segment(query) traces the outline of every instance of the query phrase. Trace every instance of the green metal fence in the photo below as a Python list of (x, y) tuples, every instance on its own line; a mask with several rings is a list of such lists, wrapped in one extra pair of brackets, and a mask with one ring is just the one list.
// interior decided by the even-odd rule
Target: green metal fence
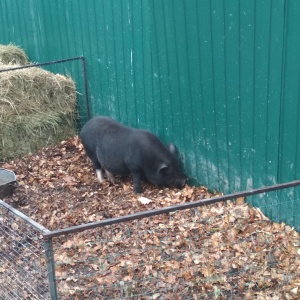
[[(186, 172), (192, 184), (201, 184), (228, 193), (293, 180), (299, 177), (299, 139), (300, 19), (300, 2), (296, 0), (152, 0), (51, 0), (30, 0), (24, 1), (2, 0), (0, 4), (0, 43), (14, 43), (23, 47), (32, 61), (41, 62), (84, 55), (87, 61), (91, 114), (110, 115), (127, 124), (147, 128), (155, 132), (166, 142), (175, 142), (184, 162)], [(300, 209), (292, 194), (284, 196), (294, 205), (285, 207), (291, 214)], [(281, 220), (280, 209), (276, 218)], [(294, 225), (300, 224), (297, 218)]]

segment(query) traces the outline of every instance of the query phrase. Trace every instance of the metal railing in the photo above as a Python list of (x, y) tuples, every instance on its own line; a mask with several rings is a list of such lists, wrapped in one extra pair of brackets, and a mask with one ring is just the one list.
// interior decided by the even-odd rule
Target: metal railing
[[(83, 86), (81, 89), (84, 94), (85, 98), (84, 103), (85, 101), (85, 109), (86, 115), (84, 116), (85, 120), (86, 121), (90, 119), (90, 112), (89, 95), (88, 90), (87, 71), (87, 67), (86, 60), (84, 56), (78, 56), (80, 57), (76, 57), (59, 60), (52, 61), (40, 63), (33, 63), (29, 65), (14, 67), (4, 69), (0, 69), (0, 73), (19, 70), (32, 68), (36, 67), (53, 66), (59, 65), (63, 65), (66, 63), (76, 61), (80, 61), (83, 75)], [(77, 83), (77, 92), (78, 90), (78, 81)]]
[[(281, 269), (282, 252), (275, 247), (280, 237), (280, 228), (274, 232), (266, 232), (265, 228), (272, 226), (272, 222), (263, 218), (253, 219), (247, 205), (241, 207), (230, 201), (242, 197), (266, 193), (283, 189), (292, 189), (300, 184), (300, 180), (292, 182), (183, 204), (102, 221), (53, 231), (48, 230), (0, 200), (0, 284), (3, 288), (0, 292), (0, 299), (6, 300), (11, 299), (255, 299), (264, 299), (278, 297), (284, 299), (288, 289), (295, 283), (299, 284), (300, 270), (297, 266), (293, 266), (292, 260), (299, 259), (298, 254), (291, 252), (291, 265), (285, 274)], [(263, 253), (264, 263), (259, 262), (257, 253)], [(299, 234), (295, 239), (294, 244), (300, 246)], [(246, 232), (242, 238), (236, 234), (240, 231)], [(287, 246), (285, 253), (290, 251)]]
[(45, 254), (47, 248), (42, 234), (50, 232), (45, 228), (1, 200), (0, 201), (0, 287), (0, 299), (6, 300), (13, 299), (50, 299), (49, 280), (53, 283), (53, 279), (47, 277), (47, 273), (50, 277), (54, 274), (53, 269), (47, 269), (47, 257)]

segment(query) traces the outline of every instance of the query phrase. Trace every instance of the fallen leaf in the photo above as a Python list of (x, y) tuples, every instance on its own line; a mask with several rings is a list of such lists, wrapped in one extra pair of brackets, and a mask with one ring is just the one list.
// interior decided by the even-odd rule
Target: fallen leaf
[(152, 202), (154, 202), (150, 199), (145, 197), (140, 197), (139, 196), (138, 201), (144, 205), (146, 205)]

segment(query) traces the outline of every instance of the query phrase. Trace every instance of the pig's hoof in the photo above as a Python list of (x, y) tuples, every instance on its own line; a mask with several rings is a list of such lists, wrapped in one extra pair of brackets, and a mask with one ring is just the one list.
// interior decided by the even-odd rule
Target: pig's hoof
[(109, 181), (113, 184), (114, 184), (115, 180), (114, 182), (114, 177), (112, 173), (106, 170), (105, 171), (106, 175)]
[(139, 187), (134, 187), (134, 192), (137, 194), (141, 194), (143, 191), (142, 187), (138, 186)]

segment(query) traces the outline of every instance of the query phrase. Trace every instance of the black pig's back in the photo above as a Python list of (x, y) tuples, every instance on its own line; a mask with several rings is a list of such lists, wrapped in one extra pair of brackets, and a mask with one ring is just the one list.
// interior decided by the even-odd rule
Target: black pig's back
[(83, 127), (80, 135), (87, 154), (93, 162), (96, 156), (98, 161), (102, 167), (114, 174), (121, 175), (125, 175), (129, 173), (133, 170), (141, 170), (143, 173), (154, 172), (158, 165), (164, 162), (168, 163), (172, 159), (172, 155), (155, 135), (148, 131), (125, 126), (109, 117), (99, 116), (91, 119)]

